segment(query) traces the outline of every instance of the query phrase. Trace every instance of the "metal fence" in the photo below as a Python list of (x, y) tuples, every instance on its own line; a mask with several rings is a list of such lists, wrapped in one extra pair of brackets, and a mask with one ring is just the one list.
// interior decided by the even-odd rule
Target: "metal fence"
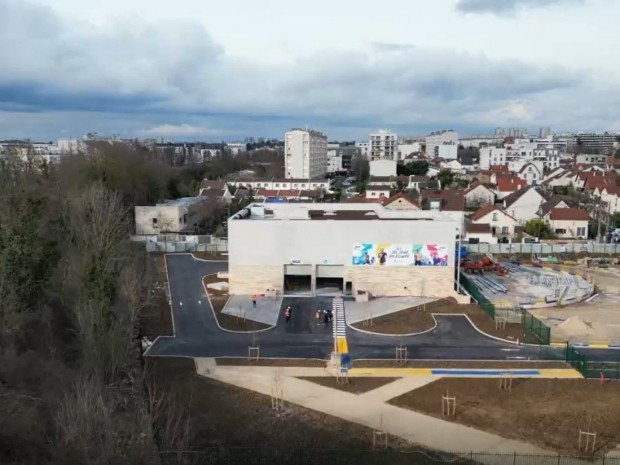
[(492, 302), (488, 300), (480, 290), (471, 280), (466, 277), (464, 273), (460, 273), (459, 280), (461, 285), (472, 297), (476, 302), (491, 319), (495, 319), (495, 306)]
[(179, 253), (190, 252), (224, 253), (228, 252), (228, 244), (224, 242), (220, 243), (209, 243), (211, 244), (180, 241), (182, 242), (145, 242), (147, 252)]
[(442, 464), (463, 465), (573, 465), (620, 465), (620, 458), (599, 456), (576, 457), (559, 455), (545, 455), (497, 454), (468, 452), (460, 453), (446, 453), (421, 450), (416, 451), (393, 449), (356, 450), (342, 449), (337, 450), (315, 449), (286, 449), (227, 447), (214, 447), (199, 451), (165, 452), (161, 454), (163, 465), (425, 465), (429, 464), (438, 465)]
[(512, 254), (530, 254), (534, 253), (539, 254), (580, 253), (600, 254), (611, 255), (620, 254), (620, 244), (580, 243), (553, 244), (549, 243), (530, 243), (496, 244), (482, 243), (480, 244), (464, 244), (470, 253)]
[(566, 361), (576, 370), (586, 378), (601, 378), (601, 376), (605, 379), (620, 380), (620, 355), (617, 355), (618, 360), (609, 360), (605, 361), (597, 360), (589, 360), (583, 352), (578, 348), (567, 344), (566, 353)]
[(550, 345), (550, 328), (523, 308), (522, 315), (522, 322), (524, 337), (524, 342), (529, 344)]

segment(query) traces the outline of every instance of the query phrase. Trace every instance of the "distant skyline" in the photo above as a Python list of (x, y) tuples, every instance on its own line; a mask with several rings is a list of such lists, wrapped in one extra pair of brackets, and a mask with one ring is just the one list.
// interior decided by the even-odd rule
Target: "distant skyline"
[(435, 0), (431, 2), (348, 0), (337, 1), (317, 0), (301, 9), (284, 0), (208, 2), (201, 0), (106, 0), (0, 0), (0, 39), (5, 46), (0, 49), (0, 139), (27, 137), (39, 140), (78, 137), (88, 132), (134, 137), (172, 138), (178, 140), (237, 140), (248, 136), (281, 138), (288, 128), (308, 125), (327, 134), (330, 139), (361, 139), (382, 126), (405, 135), (420, 135), (449, 127), (464, 135), (489, 133), (496, 127), (524, 127), (536, 132), (540, 126), (562, 131), (620, 131), (620, 60), (616, 58), (620, 37), (617, 31), (620, 3), (612, 0)]

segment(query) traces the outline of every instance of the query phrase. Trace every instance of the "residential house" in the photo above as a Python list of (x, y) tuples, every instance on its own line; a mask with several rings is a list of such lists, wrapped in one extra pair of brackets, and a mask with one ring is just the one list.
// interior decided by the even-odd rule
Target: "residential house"
[(547, 214), (545, 218), (549, 225), (552, 232), (560, 238), (581, 239), (588, 239), (588, 228), (589, 216), (586, 211), (576, 208), (553, 208)]
[(493, 237), (514, 237), (515, 233), (515, 228), (519, 225), (519, 221), (501, 208), (495, 205), (486, 205), (477, 210), (470, 218), (471, 223), (476, 224), (482, 224), (489, 225)]
[(419, 192), (421, 188), (424, 188), (430, 180), (430, 178), (426, 176), (414, 175), (410, 175), (409, 177), (408, 184), (407, 186), (409, 190), (414, 190)]
[(446, 211), (461, 212), (465, 212), (465, 199), (462, 190), (445, 189), (443, 190), (421, 189), (419, 199), (421, 205), (425, 205), (424, 209), (431, 210)]
[(536, 215), (542, 204), (548, 200), (535, 188), (532, 186), (525, 186), (509, 195), (503, 199), (503, 208), (514, 218), (522, 224), (536, 217)]
[(219, 202), (227, 204), (232, 201), (232, 195), (229, 190), (228, 185), (222, 181), (203, 180), (200, 185), (199, 196), (203, 197), (207, 197), (211, 199), (215, 202)]
[(456, 159), (450, 159), (452, 160), (443, 161), (439, 163), (440, 168), (443, 170), (447, 170), (456, 173), (462, 174), (466, 172), (466, 171), (463, 165)]
[(522, 165), (518, 170), (516, 165), (515, 170), (519, 178), (525, 180), (528, 185), (533, 185), (538, 184), (542, 181), (543, 175), (543, 171), (542, 162), (527, 162), (522, 164)]
[(551, 209), (558, 208), (568, 208), (571, 206), (565, 200), (559, 197), (553, 197), (541, 205), (537, 213), (538, 217), (544, 218), (547, 216)]
[(410, 196), (406, 194), (401, 192), (387, 199), (383, 203), (384, 207), (390, 210), (421, 210), (414, 199)]
[(608, 214), (612, 214), (620, 212), (620, 186), (610, 185), (606, 185), (602, 190), (600, 194), (601, 200), (606, 203), (606, 210)]
[(606, 158), (606, 169), (609, 171), (613, 171), (617, 173), (620, 173), (620, 158), (617, 158), (611, 155)]
[(489, 189), (489, 188), (478, 182), (473, 182), (469, 187), (464, 193), (466, 208), (478, 208), (485, 205), (492, 204), (495, 202), (495, 193)]
[(466, 235), (466, 239), (471, 243), (493, 243), (497, 240), (493, 235), (490, 224), (486, 223), (474, 223), (470, 221), (466, 221), (465, 227)]
[(367, 198), (390, 198), (390, 192), (392, 188), (389, 186), (367, 185), (365, 194)]
[[(517, 178), (509, 174), (500, 174), (492, 173), (491, 178), (492, 182), (496, 185), (495, 190), (494, 188), (498, 201), (517, 191), (528, 185), (524, 179)], [(495, 179), (495, 182), (492, 180)]]

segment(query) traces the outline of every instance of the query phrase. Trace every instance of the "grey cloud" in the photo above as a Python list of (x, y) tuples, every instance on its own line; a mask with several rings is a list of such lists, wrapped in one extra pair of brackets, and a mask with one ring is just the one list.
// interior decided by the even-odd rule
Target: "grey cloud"
[(456, 6), (457, 10), (466, 13), (489, 13), (501, 15), (507, 15), (514, 14), (518, 9), (527, 8), (541, 8), (554, 5), (568, 5), (583, 4), (586, 0), (459, 0)]
[[(0, 0), (0, 42), (21, 44), (0, 49), (0, 110), (22, 115), (26, 112), (74, 114), (79, 128), (84, 126), (86, 112), (100, 115), (92, 121), (100, 133), (105, 113), (115, 116), (106, 124), (118, 131), (117, 121), (123, 121), (129, 132), (156, 127), (178, 127), (199, 137), (203, 127), (205, 136), (214, 135), (209, 128), (216, 128), (227, 134), (237, 134), (252, 130), (280, 132), (290, 125), (313, 124), (327, 131), (331, 128), (366, 128), (376, 126), (423, 128), (431, 126), (478, 127), (501, 125), (518, 115), (531, 115), (533, 124), (571, 126), (588, 120), (583, 111), (600, 121), (602, 114), (613, 123), (615, 108), (607, 97), (614, 86), (592, 87), (587, 73), (555, 67), (536, 66), (511, 60), (491, 60), (484, 56), (452, 51), (432, 51), (402, 44), (374, 44), (366, 51), (344, 53), (331, 51), (292, 60), (286, 66), (276, 67), (253, 61), (232, 59), (200, 26), (183, 23), (145, 24), (136, 19), (129, 24), (121, 22), (106, 30), (62, 20), (53, 11), (26, 3)], [(52, 124), (39, 114), (36, 119), (42, 124)], [(582, 101), (593, 102), (584, 111)]]

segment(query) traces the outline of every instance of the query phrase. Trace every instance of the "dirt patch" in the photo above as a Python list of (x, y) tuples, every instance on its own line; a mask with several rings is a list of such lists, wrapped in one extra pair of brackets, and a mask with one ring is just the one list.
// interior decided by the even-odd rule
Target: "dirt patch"
[(464, 360), (446, 361), (434, 361), (414, 360), (401, 363), (391, 360), (367, 360), (359, 359), (353, 361), (353, 368), (437, 368), (474, 369), (571, 369), (570, 365), (564, 362), (544, 361), (545, 362), (531, 361), (468, 361)]
[(617, 400), (620, 395), (620, 383), (608, 383), (602, 386), (595, 380), (569, 379), (514, 379), (511, 391), (500, 390), (498, 379), (488, 379), (444, 378), (391, 400), (393, 405), (419, 411), (432, 416), (441, 417), (441, 396), (447, 392), (456, 397), (457, 406), (454, 421), (508, 438), (522, 440), (564, 454), (579, 454), (578, 443), (580, 429), (597, 433), (595, 454), (601, 455), (616, 447), (620, 428), (620, 404)]
[[(191, 409), (187, 430), (189, 434), (184, 450), (197, 451), (192, 458), (213, 446), (244, 449), (225, 449), (216, 453), (219, 458), (227, 463), (258, 463), (260, 457), (260, 463), (354, 463), (362, 465), (382, 463), (405, 465), (428, 463), (427, 454), (437, 458), (453, 458), (446, 454), (441, 455), (418, 448), (398, 438), (390, 437), (388, 443), (393, 449), (385, 451), (369, 451), (372, 447), (373, 429), (287, 403), (282, 411), (273, 411), (270, 397), (196, 375), (193, 360), (168, 358), (148, 358), (147, 367), (155, 376), (160, 388), (178, 394), (175, 398), (182, 401), (183, 405), (171, 405), (176, 411)], [(162, 423), (168, 419), (165, 415), (158, 420)], [(267, 454), (274, 454), (273, 460), (267, 459)], [(199, 460), (191, 463), (204, 463)]]
[(251, 361), (246, 358), (216, 358), (216, 365), (229, 366), (254, 366), (287, 367), (318, 367), (322, 368), (326, 367), (327, 361), (315, 359), (260, 359), (257, 361)]
[(433, 313), (458, 313), (467, 315), (476, 327), (481, 331), (490, 335), (501, 338), (511, 340), (523, 340), (523, 331), (521, 323), (507, 323), (504, 328), (496, 328), (496, 322), (485, 313), (481, 308), (474, 304), (459, 304), (450, 299), (442, 299), (430, 303), (426, 305), (426, 311)]
[(372, 319), (372, 326), (366, 326), (363, 321), (351, 325), (355, 328), (381, 334), (408, 334), (422, 332), (432, 329), (436, 323), (428, 309), (432, 303), (420, 305), (382, 316)]
[(300, 377), (300, 379), (314, 383), (323, 386), (355, 394), (360, 394), (368, 392), (395, 381), (401, 378), (387, 377), (351, 377), (345, 382), (338, 382), (336, 377), (330, 376), (326, 376), (322, 377)]
[(262, 323), (247, 319), (239, 318), (235, 316), (226, 314), (222, 312), (230, 296), (227, 292), (210, 289), (206, 287), (209, 284), (223, 282), (227, 282), (227, 280), (218, 278), (216, 274), (204, 276), (203, 281), (209, 295), (209, 298), (217, 319), (222, 328), (233, 331), (256, 331), (269, 328), (271, 326)]
[(156, 254), (147, 254), (147, 275), (151, 282), (151, 292), (148, 310), (141, 315), (140, 324), (140, 333), (141, 337), (147, 337), (152, 340), (159, 336), (172, 336), (172, 318), (169, 300), (169, 293), (164, 254)]

